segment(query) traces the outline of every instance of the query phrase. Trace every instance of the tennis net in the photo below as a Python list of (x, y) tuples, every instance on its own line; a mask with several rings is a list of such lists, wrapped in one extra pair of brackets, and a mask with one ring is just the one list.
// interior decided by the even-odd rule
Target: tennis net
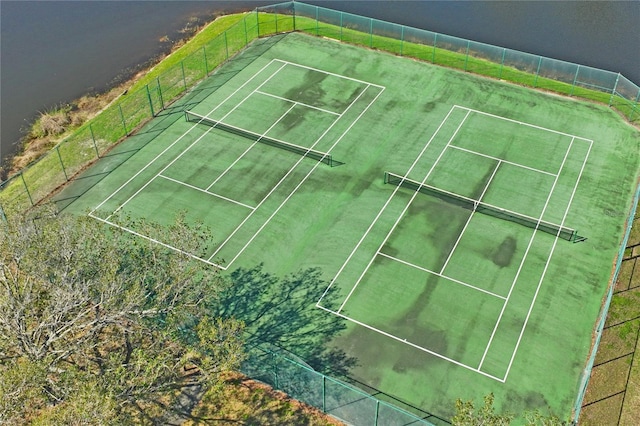
[(308, 157), (331, 166), (335, 165), (331, 155), (326, 153), (265, 136), (218, 121), (187, 110), (185, 110), (185, 117), (186, 121), (200, 123), (225, 131), (268, 145), (292, 152), (305, 157)]
[(442, 200), (464, 208), (505, 220), (545, 232), (566, 240), (575, 242), (580, 241), (584, 238), (579, 237), (576, 230), (549, 222), (540, 220), (526, 215), (508, 210), (479, 201), (435, 187), (412, 180), (408, 178), (389, 172), (385, 171), (384, 178), (384, 182), (416, 191), (436, 197)]

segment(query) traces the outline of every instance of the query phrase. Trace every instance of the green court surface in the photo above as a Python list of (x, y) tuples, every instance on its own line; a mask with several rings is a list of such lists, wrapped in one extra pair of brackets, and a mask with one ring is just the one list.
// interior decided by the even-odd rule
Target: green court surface
[[(341, 354), (347, 377), (384, 397), (433, 414), (432, 421), (451, 418), (456, 398), (479, 400), (493, 391), (498, 409), (516, 413), (536, 409), (569, 419), (591, 344), (592, 332), (610, 275), (640, 170), (640, 133), (604, 106), (577, 101), (373, 51), (295, 33), (257, 41), (167, 111), (110, 153), (73, 185), (57, 197), (64, 210), (85, 215), (142, 236), (131, 219), (142, 218), (168, 224), (182, 211), (189, 221), (209, 226), (213, 238), (190, 255), (230, 272), (262, 265), (263, 271), (280, 276), (315, 267), (326, 281), (303, 306), (341, 323), (341, 332), (313, 338), (319, 349)], [(335, 357), (314, 366), (322, 371), (334, 371)], [(301, 330), (290, 330), (292, 342)], [(574, 243), (576, 234), (587, 240)], [(276, 284), (265, 291), (279, 292)], [(184, 111), (195, 113), (187, 121)]]

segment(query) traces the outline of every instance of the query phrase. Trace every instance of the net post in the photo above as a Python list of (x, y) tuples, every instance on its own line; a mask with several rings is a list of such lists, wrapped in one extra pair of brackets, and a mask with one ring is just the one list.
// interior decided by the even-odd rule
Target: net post
[(384, 173), (384, 184), (388, 184), (389, 182), (389, 173), (390, 172), (386, 171)]

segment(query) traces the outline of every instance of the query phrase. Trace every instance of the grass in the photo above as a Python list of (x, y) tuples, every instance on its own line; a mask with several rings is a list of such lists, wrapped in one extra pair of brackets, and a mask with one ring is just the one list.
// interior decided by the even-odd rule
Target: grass
[[(319, 36), (336, 39), (352, 44), (385, 51), (399, 55), (418, 59), (423, 61), (514, 83), (530, 87), (546, 90), (565, 95), (578, 97), (615, 106), (631, 123), (640, 120), (640, 109), (637, 102), (631, 102), (618, 95), (613, 96), (609, 93), (604, 92), (543, 76), (536, 75), (537, 59), (525, 69), (521, 69), (508, 65), (509, 61), (501, 60), (499, 54), (494, 55), (493, 60), (487, 59), (488, 54), (477, 50), (467, 51), (466, 46), (449, 46), (449, 50), (434, 46), (435, 40), (425, 40), (421, 43), (399, 40), (399, 34), (394, 38), (364, 33), (360, 31), (324, 23), (317, 25), (314, 19), (302, 17), (296, 17), (296, 29)], [(493, 48), (494, 51), (502, 52), (502, 48)]]

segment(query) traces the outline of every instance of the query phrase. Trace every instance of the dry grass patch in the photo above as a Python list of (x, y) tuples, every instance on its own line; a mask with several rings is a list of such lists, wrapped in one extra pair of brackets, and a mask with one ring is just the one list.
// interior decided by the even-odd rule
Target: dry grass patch
[(292, 399), (282, 392), (275, 390), (263, 383), (252, 380), (238, 373), (234, 373), (227, 377), (221, 393), (214, 396), (205, 395), (192, 413), (196, 420), (186, 421), (185, 426), (220, 424), (255, 425), (305, 426), (334, 426), (343, 425), (343, 423), (334, 418), (323, 413), (319, 410)]

